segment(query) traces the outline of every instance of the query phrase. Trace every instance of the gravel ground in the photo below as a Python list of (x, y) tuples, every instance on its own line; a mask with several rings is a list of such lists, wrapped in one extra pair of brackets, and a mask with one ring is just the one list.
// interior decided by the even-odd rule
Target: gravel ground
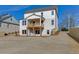
[(64, 54), (78, 53), (79, 53), (79, 43), (78, 43), (73, 39), (69, 36), (68, 36), (66, 32), (60, 32), (59, 35), (47, 37), (26, 37), (12, 36), (0, 37), (0, 53), (3, 54), (1, 53), (6, 54), (54, 54), (55, 53), (62, 54), (66, 53)]

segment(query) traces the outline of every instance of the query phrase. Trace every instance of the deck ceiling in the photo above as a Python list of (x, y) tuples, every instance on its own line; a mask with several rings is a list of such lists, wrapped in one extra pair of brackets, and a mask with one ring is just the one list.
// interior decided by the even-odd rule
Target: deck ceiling
[[(27, 21), (40, 21), (40, 18), (35, 18), (34, 19), (30, 19)], [(44, 19), (41, 19), (41, 21), (44, 21)]]

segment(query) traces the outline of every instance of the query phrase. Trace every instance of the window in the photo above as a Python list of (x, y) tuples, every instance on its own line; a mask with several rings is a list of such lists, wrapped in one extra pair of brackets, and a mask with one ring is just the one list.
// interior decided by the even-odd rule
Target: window
[(10, 20), (12, 21), (12, 17)]
[(51, 20), (51, 24), (54, 25), (54, 20)]
[(53, 12), (52, 10), (51, 15), (54, 15), (54, 11)]
[(43, 17), (43, 12), (41, 12), (41, 16)]
[(26, 30), (22, 30), (22, 34), (26, 34)]
[(47, 30), (47, 34), (49, 34), (49, 30)]
[(40, 30), (35, 30), (35, 34), (40, 34)]
[(26, 21), (22, 21), (22, 25), (26, 25)]

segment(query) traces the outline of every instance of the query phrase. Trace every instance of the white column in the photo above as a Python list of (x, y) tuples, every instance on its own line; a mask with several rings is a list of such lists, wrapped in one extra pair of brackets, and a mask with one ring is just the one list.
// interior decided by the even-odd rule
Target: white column
[(55, 21), (54, 19), (55, 23), (54, 21), (55, 25), (54, 23), (56, 29), (58, 25), (56, 17), (56, 10), (54, 10), (54, 17)]

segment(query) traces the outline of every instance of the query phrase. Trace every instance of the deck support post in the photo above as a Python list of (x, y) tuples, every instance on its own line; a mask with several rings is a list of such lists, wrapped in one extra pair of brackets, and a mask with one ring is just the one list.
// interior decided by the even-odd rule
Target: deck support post
[[(42, 32), (41, 27), (40, 27), (40, 36), (42, 36)], [(40, 26), (41, 26), (42, 26), (41, 23), (42, 17), (41, 15), (40, 22)]]
[(35, 34), (34, 29), (34, 27), (33, 30), (33, 35), (35, 35), (34, 32)]

